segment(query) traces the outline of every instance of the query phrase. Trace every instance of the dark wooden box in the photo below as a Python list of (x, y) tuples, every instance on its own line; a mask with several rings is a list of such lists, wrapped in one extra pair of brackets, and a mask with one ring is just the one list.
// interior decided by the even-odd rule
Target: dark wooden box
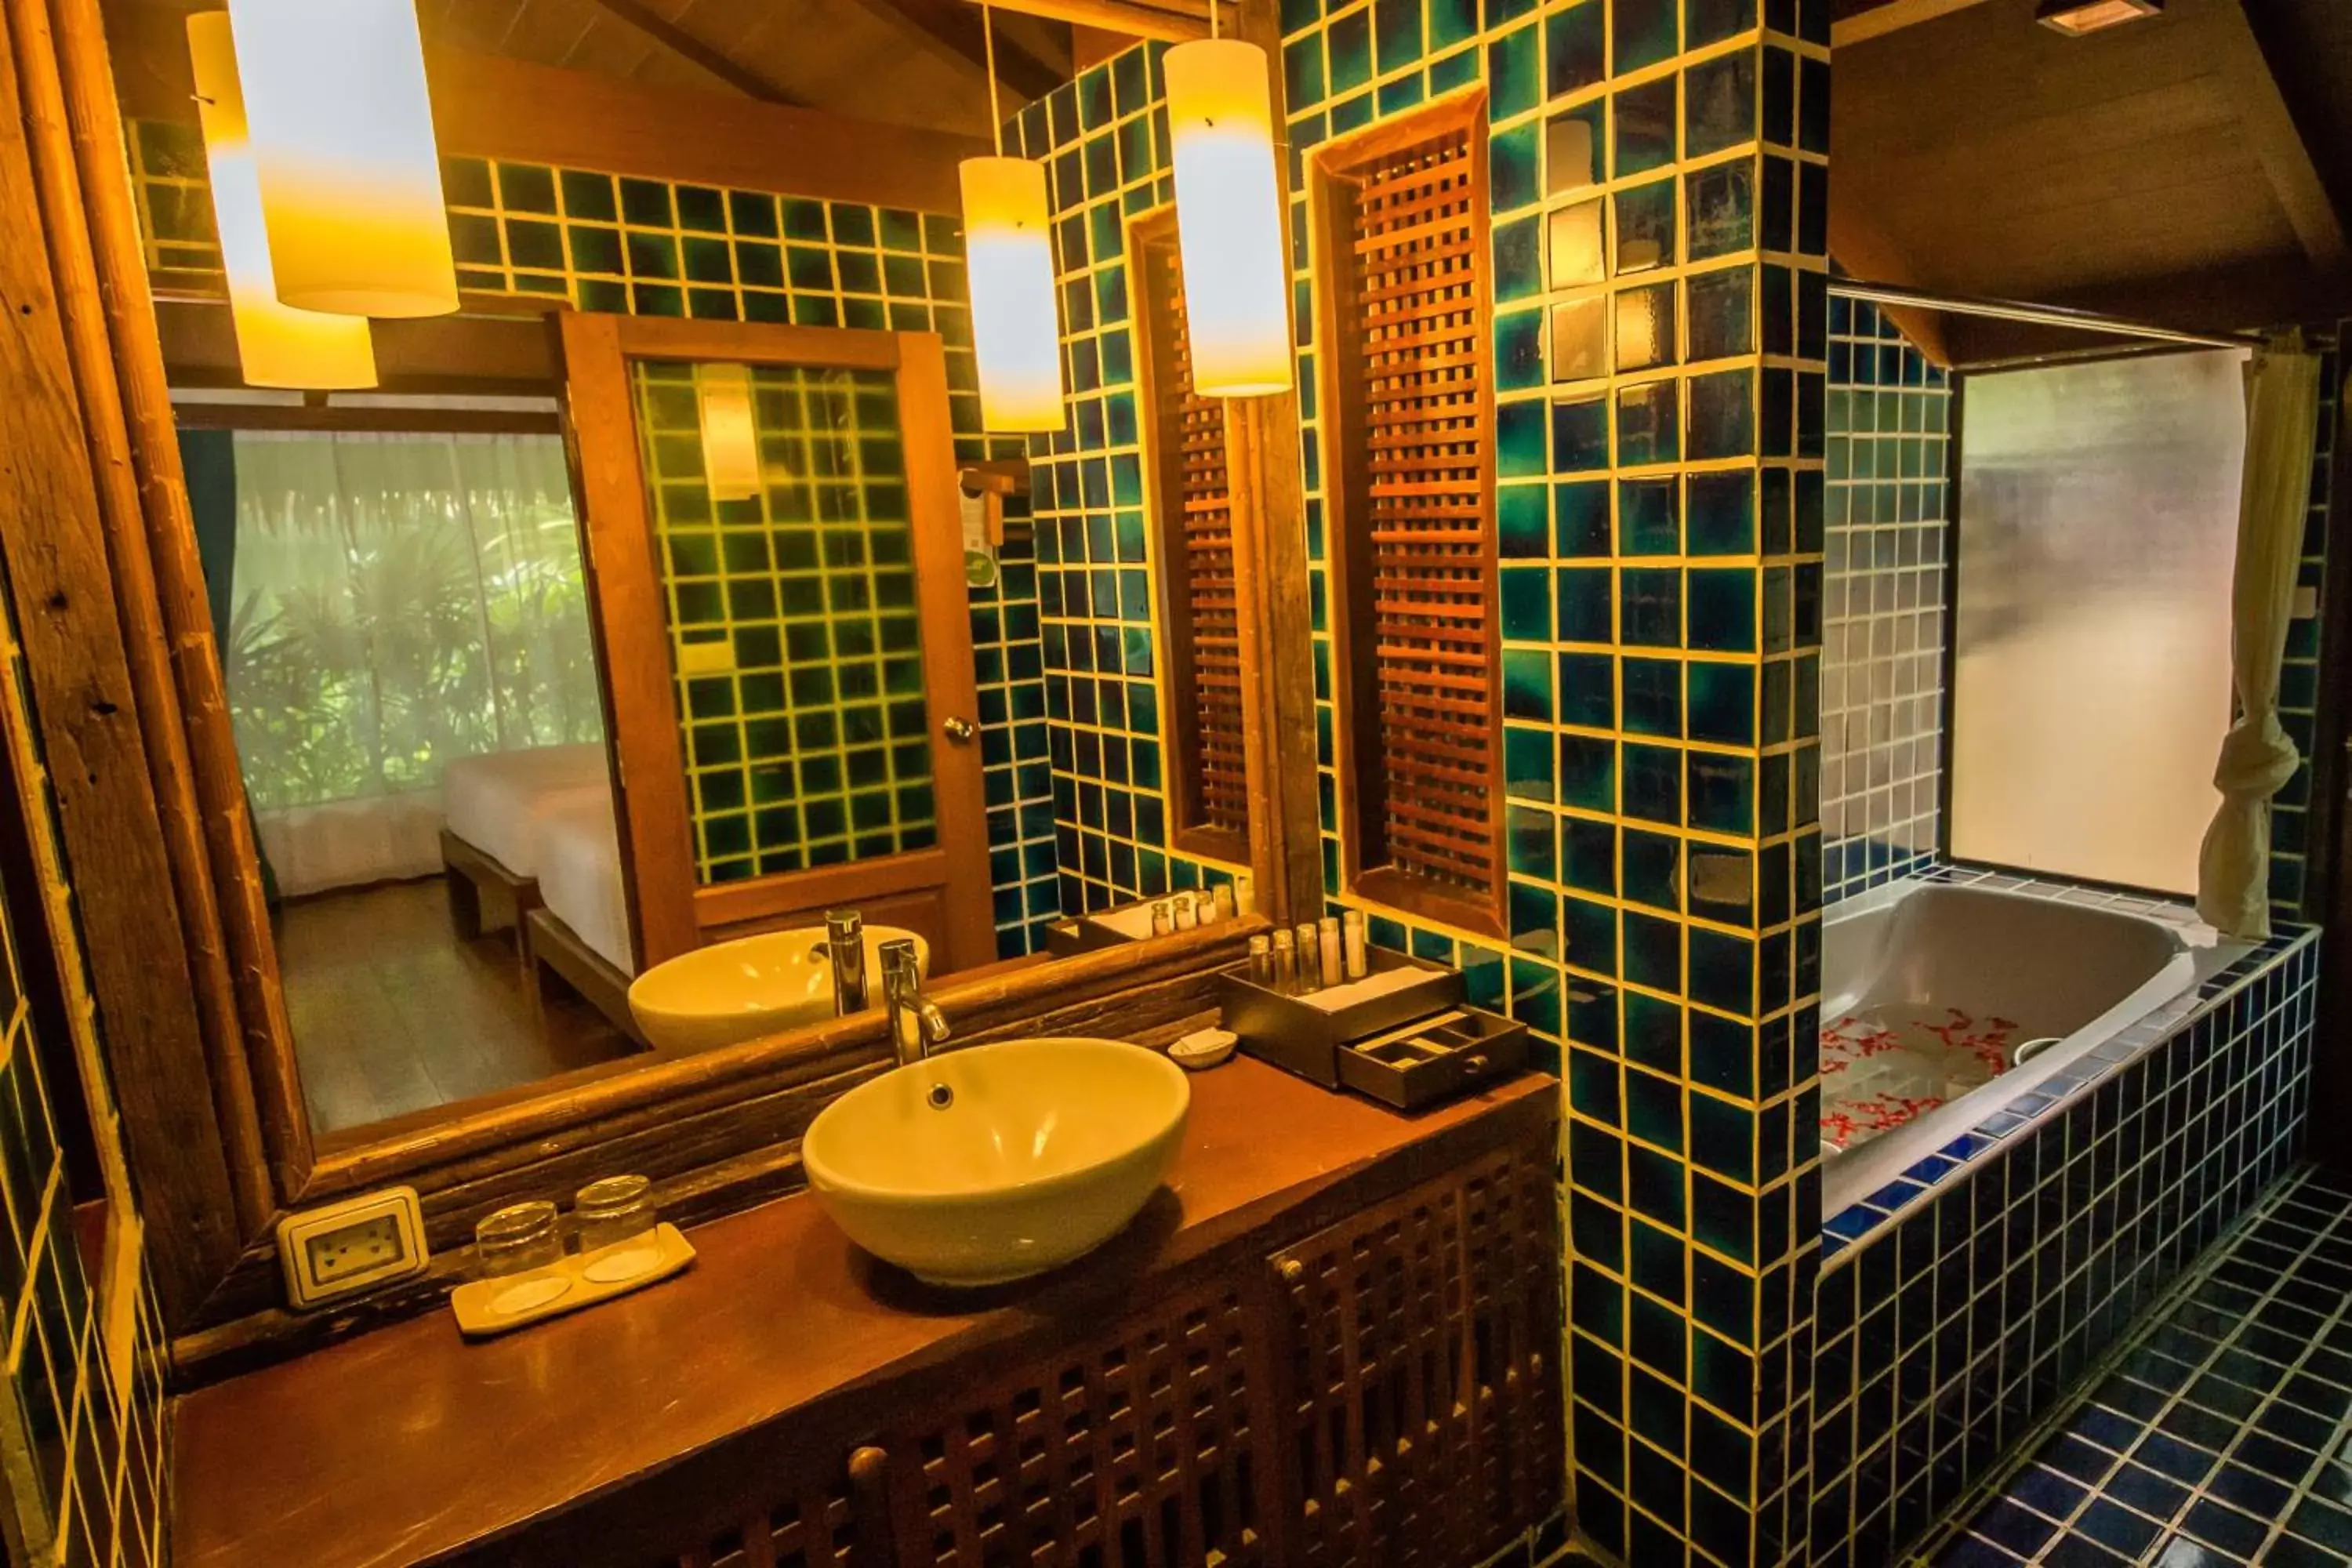
[(1527, 1026), (1467, 1005), (1459, 1008), (1460, 1016), (1408, 1037), (1380, 1042), (1366, 1040), (1338, 1051), (1338, 1071), (1341, 1084), (1366, 1096), (1402, 1109), (1414, 1109), (1445, 1100), (1491, 1080), (1511, 1076), (1526, 1068), (1528, 1051)]
[(1349, 1007), (1330, 1012), (1309, 1005), (1307, 998), (1288, 995), (1252, 984), (1244, 970), (1227, 970), (1219, 975), (1223, 1025), (1239, 1037), (1241, 1049), (1330, 1089), (1341, 1087), (1339, 1060), (1343, 1047), (1458, 1005), (1465, 984), (1459, 971), (1434, 966), (1387, 950), (1371, 949), (1367, 958), (1373, 973), (1402, 968), (1423, 971), (1424, 979)]

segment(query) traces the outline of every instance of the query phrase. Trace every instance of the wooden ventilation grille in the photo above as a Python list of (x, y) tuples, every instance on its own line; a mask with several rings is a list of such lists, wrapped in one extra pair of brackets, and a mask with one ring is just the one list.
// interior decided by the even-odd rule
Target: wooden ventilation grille
[(1556, 1216), (1548, 1148), (1508, 1151), (1342, 1223), (1276, 1257), (1274, 1268), (1284, 1302), (1291, 1406), (1284, 1436), (1296, 1468), (1298, 1505), (1290, 1521), (1292, 1560), (1300, 1564), (1456, 1564), (1487, 1560), (1562, 1502), (1562, 1396), (1554, 1350), (1560, 1342)]
[(1142, 325), (1144, 400), (1148, 406), (1165, 647), (1170, 666), (1171, 790), (1176, 847), (1189, 853), (1243, 862), (1248, 859), (1248, 806), (1244, 731), (1244, 673), (1233, 499), (1228, 470), (1226, 411), (1223, 401), (1196, 395), (1191, 374), (1188, 322), (1172, 207), (1161, 209), (1130, 225), (1131, 279), (1135, 280)]
[(1470, 94), (1329, 147), (1318, 155), (1317, 178), (1322, 270), (1330, 529), (1351, 879), (1366, 896), (1477, 930), (1498, 931), (1503, 872), (1497, 639), (1491, 442), (1492, 398), (1485, 130), (1481, 100)]
[(1214, 1284), (1178, 1295), (1097, 1341), (976, 1393), (955, 1419), (908, 1434), (902, 1447), (916, 1457), (919, 1473), (898, 1514), (899, 1562), (972, 1568), (1054, 1563), (1115, 1568), (1174, 1568), (1269, 1562), (1259, 1510), (1273, 1481), (1260, 1447), (1265, 1436), (1252, 1418), (1257, 1384), (1239, 1286)]
[(829, 1485), (810, 1483), (769, 1508), (753, 1511), (739, 1527), (676, 1558), (677, 1568), (874, 1568), (887, 1561), (887, 1526), (880, 1516), (878, 1497), (868, 1509), (846, 1479)]

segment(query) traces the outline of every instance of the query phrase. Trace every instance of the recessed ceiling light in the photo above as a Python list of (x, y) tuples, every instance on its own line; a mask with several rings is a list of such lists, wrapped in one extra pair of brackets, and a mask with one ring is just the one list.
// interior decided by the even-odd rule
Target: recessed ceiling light
[(2071, 37), (2084, 36), (2161, 13), (2165, 0), (2042, 0), (2037, 11), (2037, 18), (2043, 26)]

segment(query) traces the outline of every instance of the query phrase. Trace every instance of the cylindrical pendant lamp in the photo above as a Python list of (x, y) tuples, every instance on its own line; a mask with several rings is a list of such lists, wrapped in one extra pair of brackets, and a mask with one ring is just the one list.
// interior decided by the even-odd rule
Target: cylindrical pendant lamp
[(296, 308), (354, 315), (405, 317), (449, 313), (457, 308), (457, 283), (414, 0), (230, 0), (230, 16), (278, 299)]
[(1286, 391), (1293, 385), (1288, 286), (1283, 267), (1283, 213), (1273, 137), (1267, 57), (1256, 45), (1213, 37), (1180, 44), (1166, 53), (1163, 65), (1171, 133), (1177, 213), (1194, 389), (1202, 396), (1253, 396)]
[(364, 318), (295, 310), (278, 300), (227, 16), (216, 11), (193, 14), (186, 19), (191, 58), (215, 213), (241, 372), (248, 386), (310, 389), (362, 389), (378, 385), (369, 323)]
[(1050, 216), (1045, 167), (1024, 159), (1001, 155), (966, 159), (960, 166), (972, 331), (983, 427), (990, 432), (1055, 432), (1066, 426), (1056, 297), (1049, 232)]
[(758, 443), (751, 374), (748, 365), (713, 362), (695, 367), (706, 482), (712, 499), (722, 502), (756, 498), (762, 489), (761, 464)]

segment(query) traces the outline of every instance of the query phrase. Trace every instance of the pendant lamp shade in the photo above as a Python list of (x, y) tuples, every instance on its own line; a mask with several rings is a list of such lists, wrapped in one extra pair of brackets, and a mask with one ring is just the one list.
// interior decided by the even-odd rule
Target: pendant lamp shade
[(457, 307), (457, 283), (414, 0), (231, 0), (228, 6), (278, 299), (296, 308), (355, 315), (406, 317), (449, 313)]
[(1065, 427), (1060, 344), (1045, 167), (1026, 160), (1001, 155), (966, 159), (960, 166), (973, 338), (983, 427), (992, 433), (1051, 433)]
[(1287, 391), (1293, 384), (1288, 290), (1282, 245), (1283, 202), (1279, 192), (1265, 52), (1254, 44), (1228, 38), (1181, 43), (1167, 53), (1163, 65), (1172, 142), (1177, 215), (1194, 388), (1202, 396), (1253, 396)]
[(278, 300), (228, 18), (215, 11), (193, 14), (186, 19), (189, 45), (213, 202), (242, 375), (247, 385), (323, 390), (365, 388), (378, 385), (369, 324), (364, 318), (313, 312), (286, 307)]
[(695, 367), (706, 484), (714, 501), (746, 500), (758, 495), (762, 488), (751, 370), (740, 363), (705, 363)]

